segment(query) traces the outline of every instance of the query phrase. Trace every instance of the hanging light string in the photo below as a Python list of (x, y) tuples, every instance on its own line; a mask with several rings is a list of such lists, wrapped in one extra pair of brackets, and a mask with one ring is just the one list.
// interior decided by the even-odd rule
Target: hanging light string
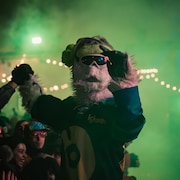
[(166, 82), (165, 80), (160, 80), (157, 75), (158, 73), (158, 69), (152, 68), (154, 69), (142, 69), (138, 70), (138, 74), (140, 75), (140, 80), (147, 79), (147, 80), (152, 79), (154, 79), (154, 82), (158, 83), (162, 86), (163, 86), (168, 89), (172, 89), (170, 90), (175, 91), (179, 93), (180, 93), (180, 88), (179, 88), (176, 86)]
[[(157, 75), (158, 73), (158, 69), (154, 68), (150, 69), (139, 69), (137, 72), (140, 77), (140, 80), (148, 80), (153, 79), (155, 83), (159, 83), (159, 85), (164, 86), (166, 88), (176, 92), (180, 93), (180, 88), (169, 83), (165, 83), (167, 82), (164, 80), (160, 80)], [(55, 91), (64, 90), (68, 88), (70, 86), (67, 84), (63, 84), (59, 85), (55, 85), (48, 87), (43, 87), (44, 91), (45, 92), (51, 91), (49, 92)], [(55, 60), (47, 59), (46, 62), (49, 65), (55, 65), (60, 67), (67, 68), (61, 61), (59, 62)], [(3, 84), (6, 83), (11, 80), (12, 75), (7, 75), (6, 73), (2, 73), (1, 76), (1, 81)], [(21, 60), (20, 64), (25, 62)]]

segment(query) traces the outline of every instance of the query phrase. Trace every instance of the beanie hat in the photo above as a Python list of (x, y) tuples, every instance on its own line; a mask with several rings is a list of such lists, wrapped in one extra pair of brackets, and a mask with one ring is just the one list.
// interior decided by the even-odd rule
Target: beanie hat
[(77, 60), (82, 57), (88, 54), (99, 54), (103, 52), (100, 46), (102, 46), (106, 49), (111, 51), (114, 50), (114, 49), (104, 37), (100, 36), (96, 36), (92, 37), (86, 37), (78, 39), (75, 45), (71, 44), (66, 47), (66, 50), (63, 51), (62, 56), (62, 61), (65, 65), (69, 67), (73, 66), (74, 62), (74, 60)]

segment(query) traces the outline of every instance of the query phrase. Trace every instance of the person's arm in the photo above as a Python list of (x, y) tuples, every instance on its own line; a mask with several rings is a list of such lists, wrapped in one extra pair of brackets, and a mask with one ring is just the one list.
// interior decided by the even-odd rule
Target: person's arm
[(15, 82), (11, 81), (1, 87), (0, 90), (0, 110), (7, 104), (12, 96), (15, 92), (15, 90), (17, 87), (18, 86)]
[(116, 119), (113, 123), (113, 136), (116, 140), (118, 137), (124, 137), (124, 139), (121, 139), (122, 141), (127, 142), (134, 140), (136, 138), (137, 138), (145, 123), (145, 118), (143, 115), (143, 109), (142, 109), (139, 95), (138, 88), (137, 86), (133, 87), (120, 90), (113, 93), (117, 107), (118, 115), (118, 119)]
[[(52, 127), (56, 130), (59, 130), (63, 129), (67, 122), (68, 122), (67, 117), (68, 114), (66, 114), (63, 101), (62, 100), (51, 95), (40, 95), (34, 103), (33, 105), (30, 113), (32, 117), (33, 118), (43, 123), (47, 124)], [(66, 119), (64, 123), (63, 119)], [(64, 118), (65, 117), (67, 118)]]
[(117, 108), (118, 118), (113, 121), (113, 128), (112, 135), (117, 141), (120, 137), (123, 143), (131, 141), (137, 137), (143, 127), (145, 122), (145, 117), (144, 119), (138, 88), (139, 78), (137, 74), (137, 71), (131, 58), (128, 54), (120, 52), (121, 51), (108, 51), (105, 49), (103, 53), (103, 55), (109, 56), (110, 62), (108, 65), (108, 69), (109, 73), (112, 78), (112, 79), (108, 87), (108, 88), (112, 93), (114, 97)]
[(30, 76), (30, 74), (33, 75), (34, 73), (31, 67), (27, 64), (20, 64), (20, 65), (15, 67), (12, 71), (11, 74), (12, 74), (12, 78), (11, 81), (6, 84), (0, 88), (0, 110), (7, 104), (12, 96), (15, 92), (15, 90), (19, 85), (23, 85), (25, 81), (29, 80)]

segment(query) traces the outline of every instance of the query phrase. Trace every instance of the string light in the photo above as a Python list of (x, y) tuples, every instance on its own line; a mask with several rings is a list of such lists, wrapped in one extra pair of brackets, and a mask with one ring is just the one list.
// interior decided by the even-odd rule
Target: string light
[(53, 65), (56, 65), (57, 63), (56, 59), (55, 61), (54, 59), (52, 62)]
[[(154, 68), (150, 69), (141, 69), (137, 70), (137, 74), (139, 75), (139, 79), (142, 80), (146, 79), (147, 80), (154, 79), (154, 82), (157, 83), (159, 82), (161, 86), (162, 86), (168, 89), (171, 89), (172, 91), (180, 93), (180, 88), (177, 87), (169, 83), (167, 83), (163, 80), (161, 80), (157, 77), (158, 71), (158, 69)], [(44, 92), (51, 91), (51, 92), (56, 91), (67, 89), (69, 87), (68, 84), (63, 84), (61, 85), (54, 85), (50, 87), (43, 87)], [(46, 62), (49, 66), (50, 65), (52, 64), (53, 66), (56, 65), (60, 67), (67, 68), (68, 68), (67, 66), (60, 61), (59, 62), (55, 60), (47, 59), (46, 58)], [(2, 76), (1, 81), (2, 83), (6, 83), (11, 80), (11, 75), (7, 76), (6, 73), (2, 73), (1, 78)], [(23, 54), (22, 57), (24, 57), (20, 60), (20, 64), (24, 63), (26, 58), (26, 54)]]
[(48, 58), (46, 61), (47, 64), (50, 64), (51, 62), (50, 58), (49, 60)]
[(6, 83), (6, 79), (1, 79), (2, 84), (3, 83)]
[[(64, 63), (60, 62), (58, 64), (60, 67), (64, 65), (62, 64)], [(65, 67), (66, 67), (66, 66), (65, 65)]]
[[(155, 82), (159, 82), (159, 78), (157, 77), (156, 76), (157, 72), (158, 74), (158, 69), (140, 69), (142, 70), (138, 70), (138, 74), (140, 75), (141, 73), (140, 79), (144, 79), (144, 74), (146, 78), (146, 79), (150, 79), (153, 78)], [(175, 91), (179, 93), (180, 93), (180, 88), (175, 87), (177, 86), (171, 85), (170, 83), (166, 83), (164, 80), (161, 80), (160, 83), (160, 85), (166, 87), (164, 88), (171, 89), (173, 91)]]
[(2, 77), (5, 78), (6, 76), (5, 72), (4, 74), (3, 72)]

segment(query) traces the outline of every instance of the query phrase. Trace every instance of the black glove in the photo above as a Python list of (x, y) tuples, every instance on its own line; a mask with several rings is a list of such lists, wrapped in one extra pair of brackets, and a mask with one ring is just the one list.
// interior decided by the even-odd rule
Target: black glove
[(100, 54), (102, 54), (109, 57), (110, 62), (107, 63), (109, 73), (111, 76), (112, 77), (117, 77), (124, 78), (126, 73), (127, 73), (128, 69), (127, 64), (128, 55), (119, 51), (109, 51), (109, 50), (102, 46), (99, 47), (103, 50), (103, 53)]
[(23, 82), (30, 79), (29, 73), (30, 74), (32, 74), (33, 76), (34, 72), (31, 67), (30, 65), (26, 64), (22, 64), (20, 65), (15, 67), (11, 73), (12, 75), (12, 81), (13, 81), (18, 85), (22, 85), (25, 83)]

